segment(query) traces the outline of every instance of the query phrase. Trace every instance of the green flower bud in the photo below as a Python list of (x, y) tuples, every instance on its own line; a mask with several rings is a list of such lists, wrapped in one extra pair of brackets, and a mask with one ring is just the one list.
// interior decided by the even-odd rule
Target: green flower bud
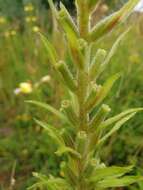
[(68, 66), (62, 61), (60, 61), (56, 66), (57, 69), (61, 74), (64, 80), (64, 82), (68, 88), (72, 91), (76, 91), (77, 87), (76, 83), (72, 75), (72, 74), (68, 68)]
[(89, 74), (90, 78), (90, 80), (95, 80), (98, 76), (100, 69), (100, 67), (103, 62), (104, 61), (107, 54), (107, 52), (103, 49), (98, 49), (98, 50), (95, 56), (92, 61), (90, 68)]
[(61, 107), (63, 111), (67, 116), (70, 121), (74, 126), (78, 126), (79, 121), (78, 117), (73, 109), (73, 108), (70, 101), (66, 100), (65, 99), (62, 103), (62, 106)]
[(85, 153), (87, 142), (87, 133), (85, 131), (82, 131), (78, 132), (76, 140), (76, 148), (78, 152), (82, 155)]

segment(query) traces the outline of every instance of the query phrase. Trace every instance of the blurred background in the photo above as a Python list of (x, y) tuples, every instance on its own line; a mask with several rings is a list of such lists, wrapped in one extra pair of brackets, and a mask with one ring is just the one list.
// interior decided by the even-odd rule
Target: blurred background
[[(64, 40), (50, 11), (47, 0), (0, 0), (0, 167), (0, 190), (24, 190), (35, 181), (31, 172), (35, 171), (47, 174), (50, 172), (55, 175), (58, 175), (59, 171), (58, 167), (60, 159), (54, 156), (54, 148), (46, 133), (42, 131), (40, 127), (35, 124), (33, 118), (40, 118), (49, 122), (56, 122), (56, 119), (50, 114), (45, 111), (27, 104), (24, 100), (37, 100), (49, 103), (56, 107), (60, 106), (61, 97), (65, 96), (63, 88), (59, 84), (57, 79), (48, 61), (45, 49), (38, 35), (39, 31), (46, 35), (50, 39), (57, 49), (61, 59), (65, 57), (70, 62), (64, 44)], [(122, 76), (114, 88), (107, 101), (112, 109), (112, 114), (118, 113), (126, 108), (139, 107), (143, 107), (143, 16), (143, 12), (135, 11), (128, 20), (113, 32), (97, 44), (97, 46), (109, 50), (117, 37), (126, 29), (130, 26), (133, 27), (121, 44), (118, 50), (112, 59), (106, 72), (101, 79), (102, 80), (112, 73), (121, 72)], [(105, 163), (121, 165), (126, 164), (136, 164), (136, 173), (143, 174), (143, 115), (139, 114), (127, 124), (116, 134), (108, 141), (103, 151), (102, 157)], [(97, 21), (121, 7), (127, 0), (104, 0), (98, 8), (93, 17), (93, 24)], [(63, 2), (75, 18), (75, 12), (73, 0), (63, 0)], [(143, 190), (143, 183), (126, 188), (130, 190)], [(58, 8), (59, 0), (54, 2)]]

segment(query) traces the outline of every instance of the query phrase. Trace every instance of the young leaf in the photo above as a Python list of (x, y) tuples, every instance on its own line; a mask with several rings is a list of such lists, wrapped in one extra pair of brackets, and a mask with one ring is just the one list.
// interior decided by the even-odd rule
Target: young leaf
[(98, 143), (98, 145), (103, 144), (107, 139), (108, 138), (114, 133), (121, 128), (122, 125), (130, 119), (137, 113), (135, 112), (133, 113), (132, 113), (118, 121), (112, 129), (106, 134), (105, 135), (105, 136), (100, 139)]
[(102, 105), (101, 106), (101, 107), (93, 118), (90, 123), (90, 127), (89, 131), (92, 132), (98, 130), (98, 128), (105, 119), (107, 115), (111, 110), (109, 106), (104, 104)]
[(112, 47), (104, 61), (100, 66), (97, 73), (97, 76), (102, 73), (110, 61), (117, 50), (120, 44), (120, 43), (124, 38), (128, 32), (129, 32), (130, 28), (124, 32), (122, 32), (124, 33), (120, 35), (115, 42)]
[(69, 15), (63, 6), (62, 7), (62, 8), (58, 15), (58, 20), (60, 23), (66, 35), (68, 42), (71, 54), (74, 60), (74, 61), (79, 68), (82, 68), (83, 67), (84, 59), (83, 55), (80, 49), (80, 46), (78, 34), (75, 31), (75, 29), (72, 29), (75, 27), (70, 23), (66, 21), (68, 20), (69, 22)]
[(131, 108), (133, 109), (129, 109), (119, 114), (108, 119), (104, 121), (100, 127), (101, 131), (102, 130), (106, 128), (112, 124), (115, 124), (113, 123), (117, 122), (123, 118), (130, 114), (140, 112), (138, 111), (143, 111), (143, 108)]
[(100, 68), (103, 63), (103, 62), (105, 59), (107, 52), (103, 49), (98, 49), (96, 54), (91, 63), (89, 72), (90, 80), (93, 80), (97, 78)]
[(73, 157), (74, 157), (78, 159), (82, 158), (81, 157), (80, 153), (79, 153), (75, 150), (69, 147), (65, 146), (61, 146), (56, 152), (56, 153), (58, 156), (62, 156), (63, 154), (68, 153)]
[(118, 24), (125, 20), (130, 14), (135, 6), (139, 1), (140, 0), (129, 0), (120, 10), (109, 16), (97, 24), (93, 28), (90, 32), (89, 35), (89, 41), (93, 41), (97, 40), (103, 36), (108, 33)]
[(43, 102), (28, 100), (30, 101), (25, 101), (28, 103), (33, 104), (40, 107), (44, 108), (55, 115), (60, 119), (62, 120), (60, 121), (63, 121), (67, 123), (71, 124), (67, 117), (59, 111), (57, 110), (53, 107), (45, 103), (41, 103)]
[(122, 167), (116, 166), (112, 166), (110, 167), (106, 167), (95, 169), (92, 175), (89, 179), (90, 182), (98, 182), (98, 181), (110, 178), (120, 177), (131, 171), (133, 168), (133, 166)]
[(70, 28), (70, 29), (75, 36), (78, 37), (79, 37), (79, 34), (78, 29), (73, 20), (73, 19), (66, 8), (61, 2), (60, 5), (61, 11), (60, 9), (58, 16), (59, 14), (59, 19), (61, 22), (61, 24), (65, 32), (67, 32), (68, 29)]
[(49, 136), (53, 139), (54, 139), (55, 143), (57, 143), (57, 145), (61, 147), (65, 146), (65, 143), (63, 139), (60, 134), (56, 128), (46, 123), (40, 121), (36, 119), (35, 118), (36, 123), (42, 127), (47, 131)]
[(143, 180), (143, 177), (141, 176), (124, 176), (126, 177), (116, 178), (110, 178), (100, 181), (97, 185), (97, 187), (104, 188), (118, 187), (122, 187), (131, 185), (131, 184), (139, 182)]
[(53, 64), (55, 66), (57, 62), (58, 58), (55, 48), (53, 46), (48, 40), (45, 36), (40, 33), (40, 36), (43, 43), (47, 51), (49, 60), (50, 60), (51, 64)]
[(101, 88), (97, 93), (95, 97), (93, 97), (86, 102), (86, 110), (90, 110), (91, 111), (92, 109), (103, 101), (110, 91), (112, 87), (115, 82), (120, 76), (120, 74), (115, 74), (106, 81)]

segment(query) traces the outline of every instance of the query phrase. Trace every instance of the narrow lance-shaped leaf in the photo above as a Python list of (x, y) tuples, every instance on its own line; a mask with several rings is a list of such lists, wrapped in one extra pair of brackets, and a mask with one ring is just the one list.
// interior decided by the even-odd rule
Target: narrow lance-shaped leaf
[(55, 115), (60, 119), (62, 120), (60, 121), (63, 121), (67, 123), (71, 124), (67, 117), (59, 111), (53, 107), (45, 103), (41, 103), (43, 102), (28, 100), (30, 101), (25, 101), (28, 103), (33, 104), (40, 107), (44, 108)]
[(62, 156), (63, 154), (67, 153), (73, 157), (73, 158), (80, 159), (81, 157), (80, 153), (73, 149), (73, 148), (65, 146), (63, 146), (59, 147), (59, 148), (56, 152), (56, 153), (58, 156)]
[(113, 124), (123, 118), (128, 115), (136, 112), (136, 113), (140, 111), (143, 111), (143, 108), (131, 108), (133, 109), (129, 109), (119, 114), (117, 114), (117, 115), (110, 118), (104, 121), (100, 127), (101, 131), (102, 130), (106, 128), (112, 124)]
[(115, 124), (115, 125), (109, 132), (108, 131), (106, 135), (105, 133), (105, 137), (104, 135), (100, 140), (99, 139), (98, 146), (104, 143), (110, 136), (121, 128), (121, 126), (134, 116), (136, 113), (135, 111), (135, 113), (131, 113), (131, 114), (123, 118)]
[(109, 106), (104, 104), (103, 104), (96, 114), (93, 118), (90, 123), (90, 127), (89, 131), (92, 132), (94, 132), (98, 130), (98, 128), (105, 119), (107, 115), (111, 110)]
[(131, 171), (133, 168), (133, 166), (122, 167), (116, 166), (109, 166), (111, 167), (107, 167), (96, 169), (95, 169), (92, 175), (89, 179), (90, 182), (97, 182), (101, 180), (107, 179), (113, 177), (120, 177)]
[(115, 82), (120, 76), (119, 72), (118, 74), (116, 74), (111, 77), (105, 82), (101, 88), (97, 93), (95, 97), (91, 97), (93, 98), (87, 100), (86, 105), (86, 110), (90, 110), (90, 111), (96, 106), (103, 101), (110, 91), (112, 87)]
[(100, 38), (111, 31), (115, 26), (125, 20), (130, 14), (135, 6), (139, 1), (140, 0), (129, 0), (120, 10), (114, 13), (103, 20), (97, 24), (93, 28), (90, 32), (89, 35), (89, 41), (91, 41), (96, 40)]
[(107, 54), (107, 52), (103, 49), (98, 49), (96, 54), (91, 63), (89, 72), (90, 80), (93, 80), (97, 78), (99, 71), (100, 68), (103, 63), (103, 61), (104, 61)]
[(72, 31), (72, 33), (74, 33), (76, 37), (79, 37), (79, 34), (78, 29), (73, 20), (73, 19), (64, 5), (60, 2), (60, 7), (61, 9), (59, 13), (59, 17), (62, 18), (63, 16), (64, 20), (64, 24), (62, 24), (62, 26), (66, 33), (66, 30), (67, 32), (66, 28), (70, 28)]
[(126, 177), (116, 178), (110, 178), (100, 181), (97, 185), (97, 187), (103, 188), (118, 187), (122, 187), (131, 185), (131, 184), (139, 182), (143, 180), (143, 177), (141, 176), (124, 176)]
[(51, 63), (52, 65), (53, 63), (54, 67), (57, 62), (58, 58), (55, 48), (53, 46), (48, 40), (45, 36), (40, 33), (41, 39), (47, 51), (49, 60)]
[(67, 12), (64, 7), (62, 7), (58, 14), (58, 20), (60, 23), (66, 35), (67, 39), (69, 43), (68, 46), (69, 44), (70, 51), (75, 63), (76, 63), (76, 66), (81, 68), (83, 67), (84, 59), (83, 55), (80, 49), (79, 37), (77, 36), (77, 32), (76, 34), (74, 29), (73, 31), (73, 26), (67, 22), (67, 21), (69, 17), (69, 14), (68, 16)]
[(92, 10), (93, 12), (100, 1), (101, 3), (101, 0), (86, 0), (90, 3), (88, 4), (91, 14), (92, 12)]
[(108, 64), (109, 63), (116, 52), (119, 46), (121, 41), (123, 40), (126, 35), (130, 30), (130, 27), (129, 29), (121, 34), (117, 39), (113, 45), (107, 56), (103, 62), (100, 66), (98, 70), (97, 71), (97, 75), (96, 73), (97, 76), (102, 73), (107, 66)]
[(47, 131), (49, 136), (53, 139), (54, 139), (55, 143), (57, 143), (57, 145), (61, 147), (65, 146), (65, 145), (64, 141), (60, 135), (60, 134), (55, 127), (52, 126), (46, 123), (40, 121), (36, 119), (35, 118), (36, 123), (42, 127)]
[(69, 153), (78, 158), (80, 158), (80, 154), (73, 149), (69, 147), (65, 146), (65, 143), (62, 137), (58, 131), (57, 130), (57, 129), (50, 125), (45, 123), (38, 120), (35, 120), (37, 124), (38, 124), (46, 130), (51, 138), (54, 139), (54, 140), (59, 147), (57, 151), (56, 150), (56, 154), (60, 156), (65, 153)]

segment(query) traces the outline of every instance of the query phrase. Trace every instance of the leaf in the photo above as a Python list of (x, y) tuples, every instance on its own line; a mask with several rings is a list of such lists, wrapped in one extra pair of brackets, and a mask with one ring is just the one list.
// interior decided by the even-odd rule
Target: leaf
[(56, 178), (52, 176), (49, 177), (38, 173), (33, 173), (33, 174), (37, 179), (38, 177), (39, 182), (38, 182), (29, 188), (27, 189), (31, 190), (30, 189), (40, 188), (45, 189), (45, 188), (49, 190), (71, 190), (71, 188), (69, 184), (63, 179), (61, 178), (56, 177), (58, 178)]
[(98, 145), (99, 145), (105, 142), (106, 139), (107, 141), (107, 137), (108, 138), (114, 133), (121, 128), (122, 125), (130, 119), (137, 113), (135, 112), (133, 113), (132, 113), (118, 121), (112, 129), (106, 134), (105, 135), (105, 136), (100, 139), (98, 143)]
[(95, 9), (98, 4), (99, 1), (100, 3), (100, 0), (89, 0), (89, 8), (91, 12), (95, 10)]
[(91, 63), (89, 72), (90, 80), (95, 80), (97, 77), (99, 73), (101, 66), (103, 63), (107, 54), (107, 52), (103, 49), (98, 49), (96, 54)]
[(110, 178), (100, 181), (97, 185), (97, 187), (103, 188), (116, 187), (122, 187), (131, 185), (131, 184), (139, 182), (143, 180), (143, 177), (141, 176), (124, 176), (126, 177), (118, 178)]
[(129, 109), (119, 114), (108, 119), (104, 121), (102, 125), (100, 127), (102, 130), (106, 128), (112, 124), (113, 124), (121, 119), (129, 114), (133, 113), (137, 112), (136, 113), (140, 111), (143, 111), (143, 108), (131, 108), (133, 109)]
[(45, 103), (44, 103), (37, 101), (29, 100), (25, 102), (32, 104), (33, 104), (40, 107), (44, 108), (55, 115), (60, 119), (65, 122), (70, 124), (71, 126), (71, 124), (67, 117), (59, 111), (53, 107)]
[(51, 64), (53, 64), (55, 66), (57, 62), (58, 58), (55, 48), (53, 46), (48, 40), (45, 36), (40, 33), (39, 32), (42, 41), (47, 51), (49, 60), (50, 60)]
[(115, 82), (120, 76), (119, 72), (118, 74), (116, 74), (110, 77), (103, 85), (103, 87), (101, 87), (101, 88), (97, 93), (95, 97), (92, 97), (92, 99), (88, 99), (88, 101), (86, 103), (86, 108), (87, 110), (91, 110), (96, 106), (102, 102), (106, 97), (110, 91), (112, 87)]
[(66, 8), (63, 4), (63, 3), (60, 2), (60, 6), (61, 10), (60, 9), (58, 16), (59, 14), (59, 18), (58, 18), (61, 22), (64, 30), (65, 30), (66, 33), (68, 31), (66, 30), (70, 28), (70, 29), (75, 36), (78, 37), (79, 37), (79, 34), (78, 29), (73, 20), (73, 19)]
[(124, 33), (120, 35), (115, 42), (112, 47), (110, 51), (104, 61), (99, 69), (98, 74), (98, 75), (101, 74), (101, 73), (105, 68), (108, 64), (117, 50), (120, 44), (120, 43), (129, 31), (130, 29), (130, 28), (124, 32), (122, 32)]
[(79, 159), (81, 158), (81, 155), (75, 150), (69, 147), (65, 146), (61, 146), (58, 150), (57, 152), (56, 150), (56, 154), (59, 156), (61, 156), (66, 153), (70, 153), (73, 157), (75, 157)]
[(49, 136), (55, 141), (55, 143), (61, 147), (65, 146), (65, 143), (63, 139), (60, 134), (56, 128), (50, 125), (40, 121), (36, 119), (35, 118), (36, 123), (42, 127), (47, 131)]
[(75, 65), (81, 68), (83, 67), (84, 59), (83, 55), (80, 48), (79, 34), (76, 32), (74, 28), (75, 28), (73, 24), (72, 23), (70, 16), (66, 10), (67, 9), (63, 6), (62, 6), (60, 11), (59, 12), (58, 16), (58, 20), (64, 31), (66, 35), (68, 42), (68, 46), (69, 44), (70, 51), (75, 63), (77, 64)]
[(97, 182), (101, 180), (103, 180), (109, 178), (116, 177), (120, 177), (129, 172), (133, 169), (133, 166), (122, 167), (114, 166), (110, 166), (112, 167), (107, 167), (96, 169), (95, 170), (91, 177), (89, 179), (90, 182)]
[(108, 33), (118, 24), (124, 21), (130, 14), (134, 8), (135, 6), (139, 1), (140, 0), (129, 0), (120, 10), (107, 17), (95, 25), (91, 31), (90, 30), (89, 37), (89, 41), (93, 41), (97, 40), (103, 36)]

